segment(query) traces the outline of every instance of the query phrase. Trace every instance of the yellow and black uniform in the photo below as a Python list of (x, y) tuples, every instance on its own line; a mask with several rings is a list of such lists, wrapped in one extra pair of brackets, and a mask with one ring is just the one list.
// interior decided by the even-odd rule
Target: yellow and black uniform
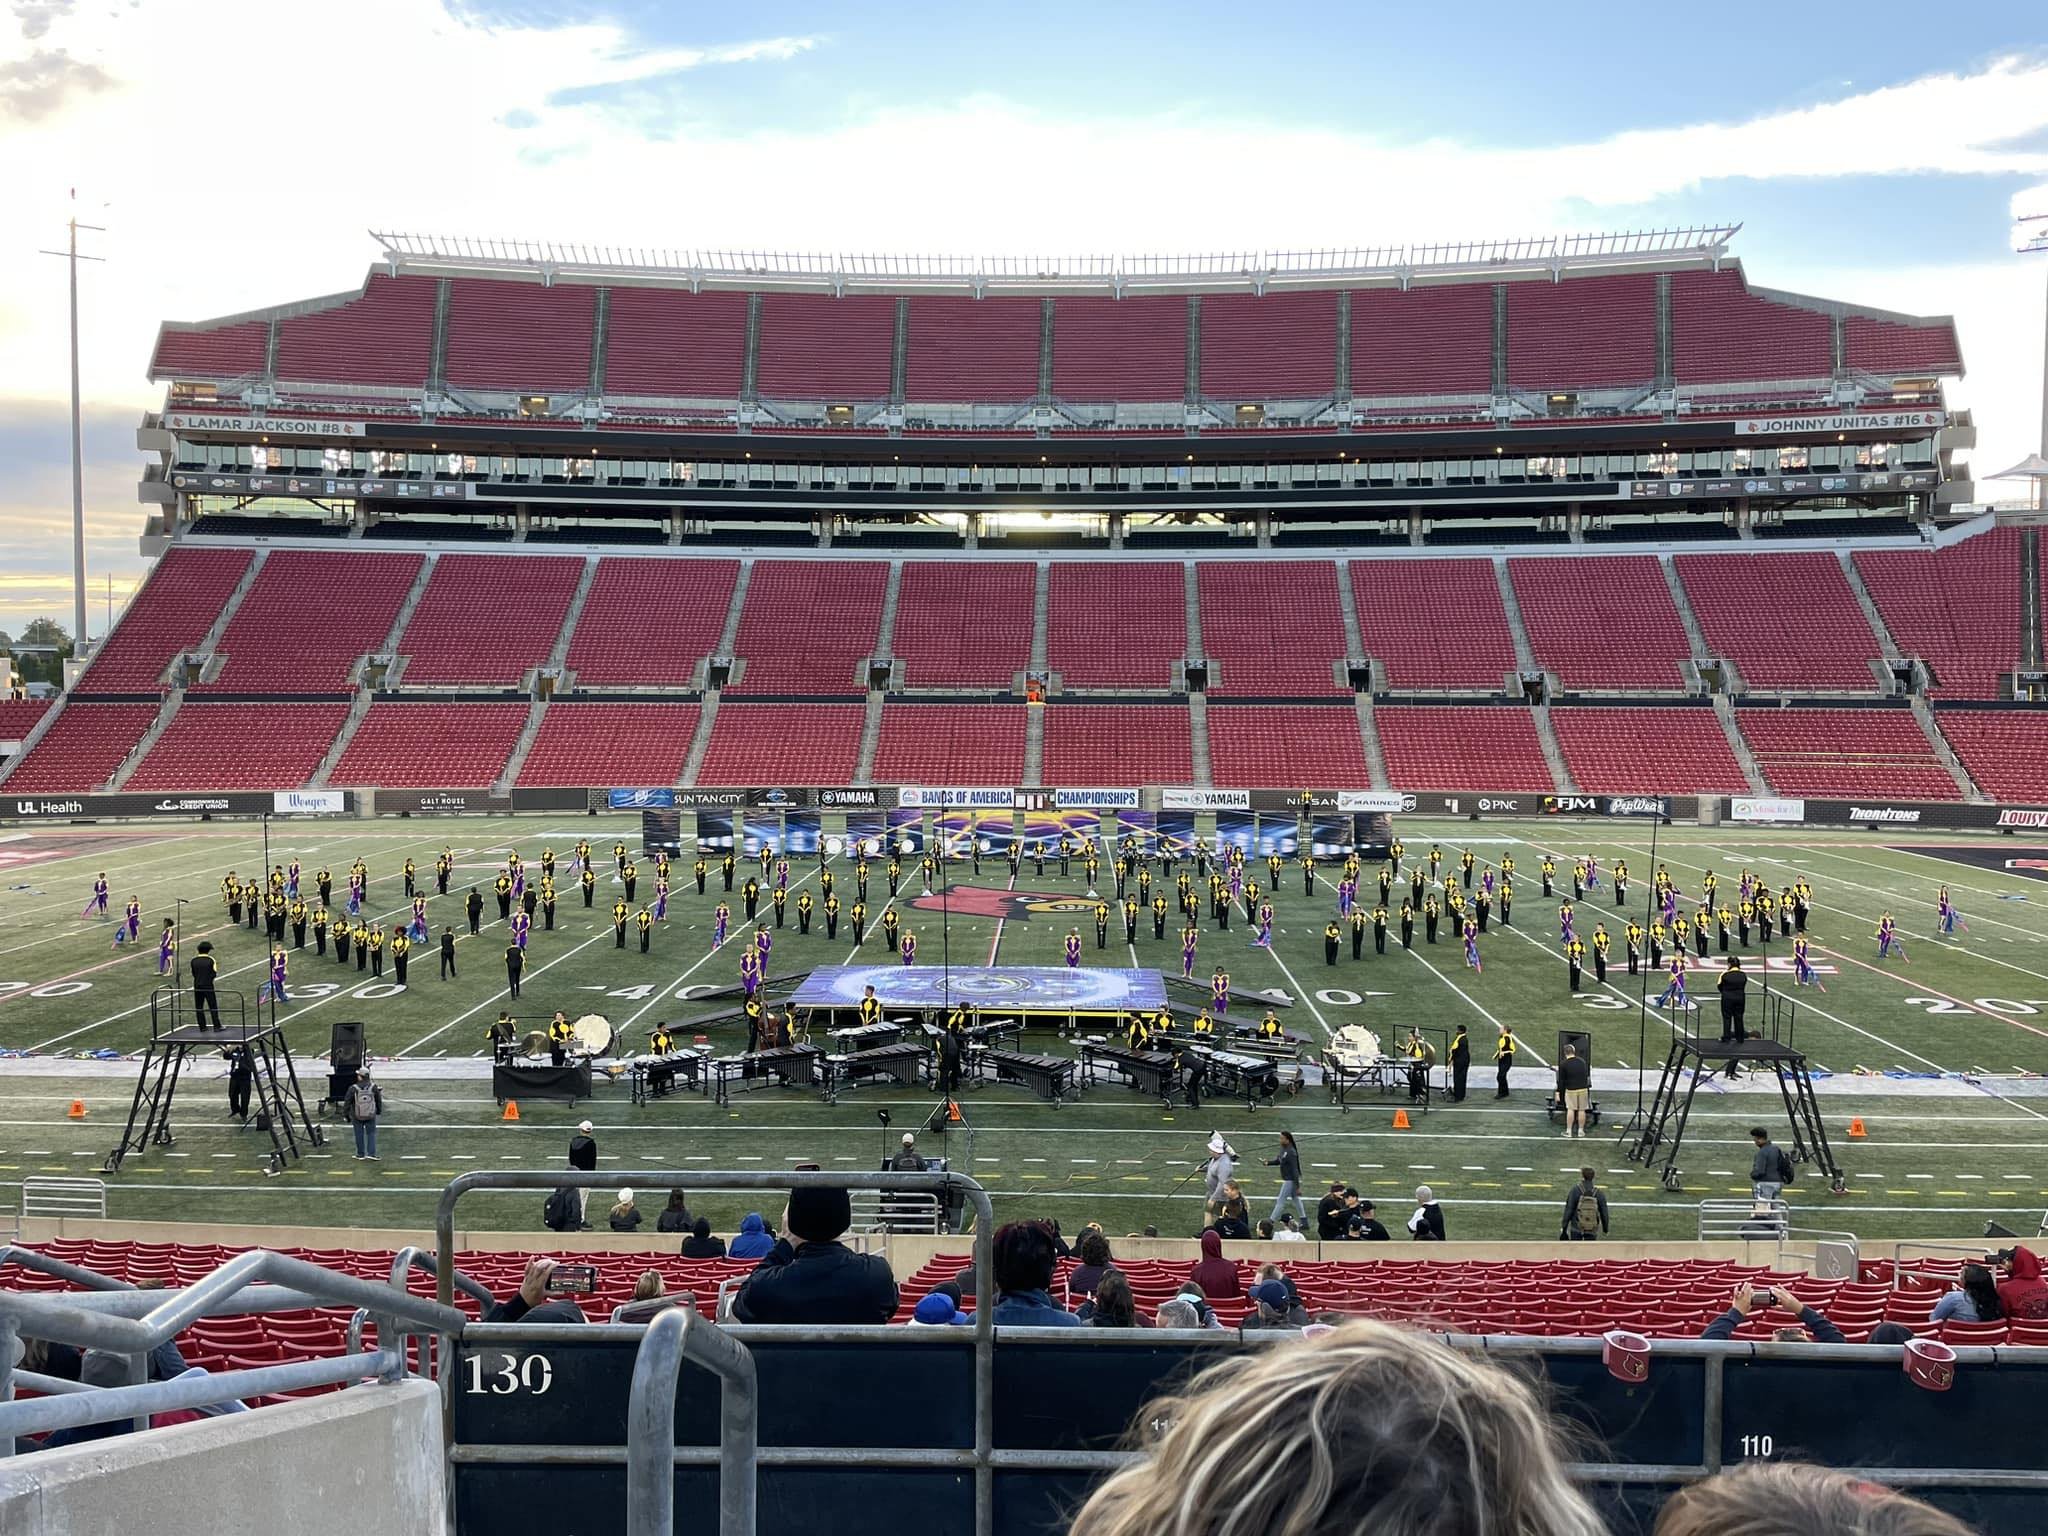
[(1725, 955), (1730, 952), (1731, 928), (1734, 915), (1726, 905), (1722, 903), (1716, 911), (1718, 944), (1719, 952)]
[(396, 984), (402, 986), (406, 984), (408, 961), (412, 942), (402, 930), (395, 933), (392, 937), (390, 946)]
[(612, 852), (616, 871), (623, 875), (628, 858), (628, 851), (627, 846), (623, 841), (615, 842)]
[(763, 1006), (759, 997), (746, 997), (742, 1010), (747, 1023), (747, 1052), (752, 1053), (762, 1048), (766, 1043), (763, 1038), (765, 1020)]
[(1574, 938), (1565, 945), (1565, 953), (1569, 967), (1569, 990), (1576, 994), (1581, 988), (1582, 971), (1586, 947), (1582, 940)]
[(1399, 915), (1400, 929), (1400, 940), (1404, 949), (1412, 949), (1414, 922), (1414, 910), (1411, 904), (1404, 900), (1401, 906)]
[(653, 919), (650, 911), (644, 905), (637, 913), (634, 920), (638, 931), (640, 953), (648, 953), (650, 949)]
[(708, 870), (707, 861), (700, 856), (695, 859), (693, 866), (693, 873), (697, 892), (700, 896), (705, 893)]
[(728, 851), (723, 857), (720, 865), (724, 891), (730, 893), (732, 889), (735, 871), (735, 859), (732, 853)]
[(1683, 953), (1689, 948), (1690, 926), (1683, 914), (1675, 917), (1671, 925), (1671, 937), (1674, 948)]
[(892, 856), (887, 867), (887, 877), (890, 894), (893, 896), (899, 893), (901, 870), (900, 860)]
[(1151, 907), (1154, 929), (1155, 940), (1165, 939), (1168, 910), (1168, 905), (1165, 895), (1161, 892), (1152, 898)]
[(628, 858), (621, 865), (619, 871), (622, 880), (626, 900), (630, 903), (635, 899), (637, 883), (637, 864)]
[(1127, 1016), (1126, 1033), (1127, 1048), (1134, 1050), (1144, 1050), (1150, 1047), (1152, 1033), (1144, 1013), (1133, 1013)]
[(1254, 920), (1257, 908), (1262, 892), (1259, 882), (1251, 881), (1244, 886), (1245, 909), (1247, 922)]
[(833, 893), (835, 886), (835, 876), (829, 868), (821, 868), (819, 872), (819, 888), (822, 896), (829, 896)]
[(487, 1030), (486, 1040), (495, 1060), (504, 1061), (516, 1054), (517, 1037), (515, 1024), (507, 1011), (501, 1010), (497, 1018)]
[(1192, 1033), (1199, 1038), (1213, 1037), (1215, 1030), (1213, 1018), (1207, 1009), (1198, 1012), (1192, 1024)]
[(1540, 869), (1542, 884), (1542, 895), (1547, 899), (1554, 894), (1553, 885), (1556, 868), (1554, 860), (1547, 855), (1541, 860)]
[(1326, 964), (1333, 965), (1337, 963), (1342, 934), (1336, 920), (1330, 920), (1323, 931), (1323, 942)]
[(1468, 849), (1461, 853), (1460, 866), (1463, 884), (1468, 891), (1472, 886), (1474, 881), (1475, 858), (1472, 852)]
[(1106, 949), (1110, 909), (1106, 902), (1098, 900), (1094, 905), (1093, 912), (1095, 923), (1097, 949)]
[(311, 921), (316, 954), (325, 955), (329, 921), (328, 910), (323, 906), (313, 913)]
[(551, 1055), (556, 1059), (556, 1064), (561, 1064), (575, 1042), (573, 1027), (564, 1015), (558, 1012), (550, 1022), (547, 1031)]
[(370, 932), (368, 925), (359, 920), (353, 926), (350, 933), (351, 942), (356, 956), (356, 969), (361, 972), (367, 969)]
[(1592, 942), (1596, 981), (1603, 983), (1606, 981), (1608, 955), (1612, 940), (1603, 925), (1596, 924)]
[(626, 943), (626, 928), (630, 915), (630, 908), (624, 900), (617, 900), (610, 911), (615, 931), (615, 948), (624, 948)]
[(588, 909), (592, 908), (594, 901), (594, 892), (595, 878), (594, 873), (587, 865), (581, 873), (580, 880), (584, 906)]
[(870, 990), (859, 1002), (858, 1015), (861, 1025), (868, 1026), (881, 1022), (882, 1014), (882, 1006), (878, 998)]
[(1624, 936), (1628, 974), (1635, 975), (1639, 973), (1642, 941), (1644, 937), (1644, 930), (1640, 924), (1632, 920), (1626, 925)]
[(1663, 962), (1663, 949), (1666, 938), (1666, 930), (1662, 920), (1652, 922), (1649, 929), (1650, 963), (1653, 970), (1661, 969)]
[(650, 1032), (649, 1041), (650, 1054), (658, 1056), (666, 1056), (674, 1053), (675, 1047), (674, 1037), (665, 1025), (659, 1025), (654, 1031)]
[(369, 942), (372, 974), (381, 976), (383, 972), (383, 955), (385, 944), (385, 934), (380, 925), (372, 928), (369, 934)]
[[(1304, 852), (1299, 860), (1303, 878), (1303, 890), (1305, 896), (1312, 896), (1314, 892), (1315, 874), (1317, 862), (1312, 853)], [(1275, 884), (1277, 889), (1278, 881), (1276, 876)]]
[(787, 892), (785, 887), (779, 885), (774, 888), (771, 898), (774, 914), (775, 928), (780, 929), (785, 926)]
[(1441, 911), (1436, 898), (1433, 894), (1425, 899), (1422, 910), (1424, 919), (1426, 941), (1431, 945), (1437, 942), (1437, 933)]
[(556, 890), (552, 876), (544, 875), (539, 886), (540, 900), (545, 929), (552, 931), (555, 926)]
[(509, 997), (516, 999), (521, 995), (520, 989), (524, 966), (524, 952), (515, 942), (507, 946), (504, 953)]
[(752, 920), (756, 917), (760, 892), (759, 882), (750, 876), (742, 886), (743, 905), (747, 919)]
[(867, 911), (866, 902), (857, 899), (849, 913), (851, 923), (853, 944), (858, 945), (863, 944)]
[[(1381, 955), (1385, 953), (1389, 914), (1384, 902), (1375, 906), (1370, 916), (1376, 954)], [(1354, 956), (1357, 949), (1358, 909), (1354, 908)]]
[(405, 898), (409, 900), (417, 894), (416, 887), (416, 870), (415, 861), (409, 857), (403, 861), (402, 870), (404, 893)]
[(1509, 1097), (1509, 1072), (1519, 1045), (1510, 1028), (1503, 1028), (1498, 1036), (1496, 1049), (1497, 1081), (1497, 1098)]
[(897, 948), (901, 919), (893, 906), (886, 909), (880, 922), (886, 946), (893, 953)]
[(1513, 887), (1511, 883), (1504, 879), (1500, 887), (1501, 921), (1504, 927), (1512, 927), (1511, 911), (1512, 913)]
[(1401, 863), (1405, 854), (1405, 844), (1397, 838), (1390, 843), (1389, 850), (1389, 860), (1396, 876), (1398, 877)]
[(1363, 941), (1368, 925), (1365, 909), (1361, 906), (1354, 905), (1348, 920), (1352, 958), (1356, 960), (1362, 958)]
[(1126, 897), (1123, 904), (1123, 913), (1127, 943), (1135, 943), (1140, 908), (1134, 898)]
[(508, 874), (502, 873), (494, 879), (493, 886), (501, 921), (509, 919), (512, 896), (512, 880)]
[(1257, 1028), (1257, 1033), (1260, 1038), (1270, 1040), (1280, 1039), (1283, 1034), (1282, 1026), (1275, 1013), (1269, 1008), (1262, 1017)]
[(806, 891), (799, 894), (797, 905), (797, 910), (800, 934), (808, 935), (814, 902), (810, 893)]
[(294, 947), (300, 949), (305, 947), (308, 912), (304, 899), (294, 898), (290, 904), (289, 915), (292, 928)]
[[(836, 940), (840, 907), (840, 903), (836, 893), (829, 892), (825, 895), (822, 905), (826, 923), (826, 938)], [(800, 903), (800, 916), (803, 909)]]
[(556, 868), (556, 859), (551, 847), (544, 847), (541, 863), (543, 877), (552, 879)]

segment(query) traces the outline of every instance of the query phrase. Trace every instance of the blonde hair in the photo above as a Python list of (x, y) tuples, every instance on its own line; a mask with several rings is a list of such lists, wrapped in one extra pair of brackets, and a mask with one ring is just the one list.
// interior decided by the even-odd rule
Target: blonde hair
[(1655, 1536), (1802, 1536), (1819, 1530), (1842, 1536), (1972, 1536), (1968, 1525), (1906, 1494), (1861, 1480), (1852, 1473), (1804, 1464), (1754, 1462), (1682, 1489), (1666, 1503), (1655, 1527)]
[(1141, 1410), (1137, 1444), (1151, 1454), (1102, 1483), (1075, 1518), (1069, 1536), (1372, 1536), (1430, 1533), (1460, 1536), (1603, 1536), (1607, 1527), (1565, 1475), (1562, 1436), (1526, 1382), (1481, 1357), (1456, 1351), (1426, 1335), (1371, 1321), (1352, 1321), (1320, 1338), (1287, 1342), (1234, 1356)]
[(631, 1299), (635, 1301), (643, 1301), (658, 1298), (666, 1293), (666, 1281), (659, 1271), (650, 1268), (642, 1272), (638, 1278)]

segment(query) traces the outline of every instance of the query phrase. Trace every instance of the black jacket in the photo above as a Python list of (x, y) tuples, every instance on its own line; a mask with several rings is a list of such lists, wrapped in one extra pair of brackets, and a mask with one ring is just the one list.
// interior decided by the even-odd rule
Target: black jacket
[(882, 1324), (894, 1317), (898, 1302), (898, 1289), (887, 1261), (878, 1256), (857, 1254), (837, 1243), (809, 1243), (795, 1249), (787, 1239), (780, 1239), (735, 1294), (732, 1319), (745, 1323)]
[(1284, 1182), (1292, 1182), (1298, 1186), (1300, 1181), (1300, 1160), (1298, 1148), (1284, 1147), (1277, 1158), (1266, 1161), (1265, 1166), (1278, 1166), (1280, 1170), (1279, 1178)]
[(568, 1152), (568, 1167), (580, 1171), (595, 1171), (597, 1164), (597, 1145), (592, 1137), (579, 1134), (570, 1141)]
[(211, 954), (194, 955), (188, 963), (191, 985), (194, 992), (207, 991), (214, 989), (217, 973), (217, 964)]
[(1347, 1209), (1342, 1197), (1332, 1195), (1324, 1198), (1318, 1205), (1316, 1214), (1318, 1239), (1326, 1241), (1341, 1239), (1345, 1236), (1347, 1224)]
[(725, 1241), (715, 1235), (699, 1238), (693, 1234), (684, 1239), (680, 1246), (680, 1256), (693, 1259), (718, 1259), (728, 1256)]

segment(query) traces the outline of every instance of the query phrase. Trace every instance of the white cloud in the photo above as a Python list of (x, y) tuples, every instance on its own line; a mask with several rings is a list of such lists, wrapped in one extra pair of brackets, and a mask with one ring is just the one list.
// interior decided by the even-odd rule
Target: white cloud
[[(1590, 143), (1501, 148), (1343, 128), (1274, 127), (1248, 102), (1231, 115), (1051, 113), (989, 93), (948, 98), (938, 84), (916, 103), (860, 112), (869, 81), (835, 83), (844, 120), (816, 130), (722, 119), (689, 110), (694, 71), (776, 67), (814, 49), (814, 39), (784, 36), (713, 47), (650, 48), (616, 23), (484, 24), (450, 0), (357, 0), (338, 23), (331, 10), (259, 0), (180, 0), (90, 8), (15, 0), (22, 26), (0, 41), (0, 72), (60, 52), (70, 78), (109, 85), (37, 94), (38, 117), (0, 113), (0, 201), (21, 237), (0, 248), (0, 392), (56, 400), (65, 393), (62, 267), (32, 252), (60, 241), (68, 187), (109, 231), (90, 246), (111, 260), (84, 272), (84, 368), (89, 399), (138, 407), (156, 399), (142, 372), (160, 318), (200, 318), (355, 286), (372, 257), (367, 227), (564, 240), (629, 247), (1036, 254), (1281, 250), (1569, 230), (1656, 218), (1659, 201), (1733, 178), (2048, 174), (2048, 130), (2048, 59), (2009, 59), (1740, 121), (1617, 133)], [(2039, 276), (2013, 267), (1751, 271), (1757, 282), (1911, 310), (1958, 313), (1983, 439), (1977, 462), (2011, 461), (2033, 445)], [(635, 92), (659, 81), (681, 106), (656, 135)], [(132, 531), (139, 511), (130, 503), (100, 513)], [(1035, 178), (1032, 191), (1010, 191), (1019, 166)], [(829, 48), (810, 65), (829, 81)]]

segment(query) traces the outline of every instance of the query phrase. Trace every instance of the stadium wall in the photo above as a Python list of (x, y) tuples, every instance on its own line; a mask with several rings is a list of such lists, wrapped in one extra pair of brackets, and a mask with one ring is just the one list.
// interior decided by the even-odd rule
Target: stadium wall
[(398, 1383), (367, 1385), (245, 1414), (234, 1414), (0, 1462), (0, 1530), (12, 1536), (74, 1536), (78, 1533), (147, 1529), (151, 1536), (219, 1536), (225, 1532), (289, 1532), (328, 1522), (352, 1536), (434, 1536), (447, 1528), (440, 1388), (430, 1380), (411, 1378)]

